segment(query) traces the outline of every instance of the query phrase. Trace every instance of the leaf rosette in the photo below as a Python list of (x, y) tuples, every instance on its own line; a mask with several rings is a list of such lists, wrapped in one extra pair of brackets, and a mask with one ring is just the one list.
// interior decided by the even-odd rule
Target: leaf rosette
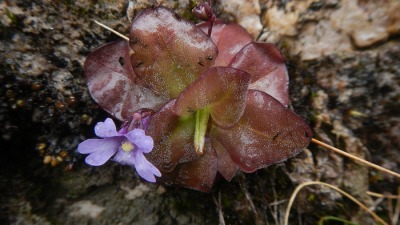
[(312, 137), (311, 129), (304, 120), (287, 108), (289, 102), (288, 91), (288, 75), (284, 57), (274, 44), (255, 42), (248, 32), (238, 24), (226, 24), (220, 19), (215, 20), (211, 36), (206, 35), (209, 28), (209, 22), (194, 25), (169, 9), (162, 7), (144, 9), (134, 20), (130, 31), (129, 42), (121, 40), (104, 45), (89, 55), (84, 65), (85, 75), (91, 95), (100, 106), (120, 121), (124, 121), (135, 112), (142, 109), (153, 110), (145, 133), (154, 139), (154, 149), (144, 157), (160, 170), (162, 176), (156, 178), (159, 183), (175, 186), (181, 186), (207, 192), (211, 189), (219, 172), (229, 182), (238, 171), (250, 172), (287, 159), (296, 155), (308, 145)]

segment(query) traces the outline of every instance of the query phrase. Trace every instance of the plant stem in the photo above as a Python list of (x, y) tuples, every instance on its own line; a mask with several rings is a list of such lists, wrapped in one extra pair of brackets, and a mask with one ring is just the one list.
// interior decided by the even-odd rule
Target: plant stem
[(313, 138), (311, 141), (317, 144), (327, 148), (347, 157), (365, 164), (376, 169), (380, 170), (389, 174), (397, 177), (400, 178), (400, 174), (394, 172), (390, 170), (384, 168), (372, 163), (365, 160), (352, 155), (341, 150), (333, 147), (317, 140)]
[(399, 195), (385, 195), (381, 194), (368, 191), (366, 191), (366, 194), (376, 197), (381, 197), (393, 199), (396, 199), (400, 197)]
[(304, 187), (310, 185), (316, 185), (316, 184), (320, 185), (324, 185), (333, 189), (339, 192), (344, 195), (350, 199), (373, 216), (375, 220), (381, 223), (381, 224), (388, 225), (387, 223), (380, 218), (373, 212), (370, 210), (364, 205), (349, 194), (340, 189), (339, 188), (329, 184), (317, 181), (310, 181), (312, 182), (307, 182), (303, 183), (296, 187), (289, 201), (285, 216), (285, 220), (284, 225), (288, 225), (289, 213), (294, 200), (298, 192)]
[(318, 225), (323, 225), (323, 222), (326, 221), (332, 220), (342, 222), (346, 224), (354, 225), (358, 225), (357, 224), (347, 220), (342, 219), (337, 217), (331, 216), (324, 216), (326, 217), (322, 217), (319, 222)]
[(208, 122), (210, 114), (210, 110), (207, 106), (206, 108), (196, 111), (196, 123), (195, 127), (194, 146), (197, 154), (202, 155), (203, 153), (204, 146), (205, 140), (205, 136), (207, 129)]
[(127, 41), (129, 41), (129, 38), (118, 32), (103, 24), (95, 20), (93, 20), (93, 21), (102, 27), (114, 33), (120, 37), (126, 40)]

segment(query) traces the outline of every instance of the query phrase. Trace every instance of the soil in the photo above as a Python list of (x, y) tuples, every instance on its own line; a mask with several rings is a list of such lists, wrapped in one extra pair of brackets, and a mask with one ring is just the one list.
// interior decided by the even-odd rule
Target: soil
[[(76, 152), (77, 145), (84, 140), (95, 137), (93, 130), (95, 124), (109, 116), (90, 98), (83, 74), (83, 64), (88, 54), (103, 44), (120, 39), (116, 35), (97, 26), (92, 20), (97, 20), (125, 35), (129, 32), (130, 22), (141, 10), (154, 4), (166, 6), (194, 22), (199, 22), (190, 12), (195, 2), (183, 0), (148, 1), (134, 0), (93, 0), (89, 1), (51, 0), (13, 1), (0, 1), (0, 144), (1, 148), (0, 167), (0, 224), (222, 224), (282, 224), (288, 201), (296, 186), (307, 181), (323, 181), (339, 187), (373, 209), (385, 221), (392, 223), (397, 202), (369, 196), (366, 191), (395, 195), (399, 193), (400, 179), (367, 167), (314, 144), (297, 156), (285, 162), (249, 174), (241, 173), (229, 183), (220, 177), (209, 194), (187, 189), (179, 189), (142, 182), (132, 168), (110, 162), (98, 168), (84, 164), (84, 157)], [(214, 9), (218, 17), (245, 25), (258, 40), (274, 42), (286, 56), (290, 77), (290, 108), (308, 122), (313, 129), (315, 138), (391, 170), (400, 173), (400, 118), (399, 114), (400, 92), (400, 18), (391, 11), (400, 7), (395, 1), (348, 1), (344, 0), (308, 1), (273, 0), (231, 1), (221, 0), (215, 2)], [(355, 204), (335, 191), (321, 186), (310, 186), (303, 189), (298, 195), (290, 213), (289, 224), (316, 224), (325, 217), (332, 216), (362, 224), (377, 224), (374, 220)], [(258, 18), (254, 26), (248, 25), (251, 18)], [(331, 220), (323, 224), (337, 224)]]

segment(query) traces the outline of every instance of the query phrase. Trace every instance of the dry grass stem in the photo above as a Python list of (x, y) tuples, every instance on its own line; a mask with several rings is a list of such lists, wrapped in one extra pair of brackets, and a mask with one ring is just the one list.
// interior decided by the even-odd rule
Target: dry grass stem
[(400, 196), (398, 196), (396, 205), (395, 212), (392, 219), (392, 223), (394, 224), (398, 224), (398, 221), (400, 213)]
[(393, 221), (393, 212), (392, 199), (387, 199), (388, 201), (388, 212), (390, 220), (392, 225), (394, 224)]
[(304, 187), (310, 185), (316, 185), (314, 184), (324, 185), (333, 189), (339, 192), (347, 197), (357, 204), (373, 216), (375, 220), (381, 223), (381, 224), (388, 225), (387, 223), (380, 218), (373, 212), (360, 202), (349, 194), (338, 188), (332, 185), (326, 183), (315, 181), (310, 181), (312, 182), (307, 182), (303, 183), (296, 187), (289, 201), (289, 203), (286, 210), (285, 217), (284, 225), (288, 224), (289, 213), (294, 200), (298, 192)]
[(370, 195), (371, 196), (377, 197), (381, 197), (393, 199), (396, 199), (400, 197), (400, 195), (385, 195), (373, 192), (367, 191), (366, 190), (366, 194)]
[(258, 177), (258, 173), (256, 170), (257, 181), (260, 193), (262, 200), (263, 205), (262, 203), (262, 205), (264, 217), (265, 223), (267, 225), (269, 225), (268, 221), (267, 208), (271, 208), (270, 207), (268, 204), (267, 200), (265, 198), (265, 194), (262, 187), (260, 180), (261, 180), (259, 176)]
[(282, 200), (270, 203), (269, 206), (273, 206), (282, 204), (286, 202), (288, 200), (283, 199), (285, 200)]
[(245, 180), (245, 176), (242, 172), (240, 179), (241, 182), (239, 183), (241, 188), (244, 193), (246, 198), (250, 205), (254, 214), (255, 220), (255, 224), (257, 225), (259, 224), (258, 219), (258, 214), (250, 195), (247, 189), (247, 186)]
[(400, 178), (400, 174), (394, 172), (367, 161), (352, 155), (341, 150), (326, 144), (317, 140), (313, 138), (312, 141), (313, 142), (319, 145), (327, 148), (347, 157), (365, 164), (369, 166), (397, 177)]
[(129, 38), (118, 32), (103, 24), (95, 20), (93, 21), (102, 27), (112, 32), (122, 38), (126, 40), (127, 41), (129, 41)]
[(380, 203), (386, 198), (383, 197), (381, 197), (374, 201), (374, 203), (372, 204), (373, 205), (369, 207), (369, 210), (374, 211), (375, 211), (375, 210)]
[(278, 214), (277, 216), (278, 209), (278, 205), (280, 204), (275, 204), (273, 203), (277, 203), (277, 193), (275, 187), (275, 180), (276, 170), (274, 170), (273, 177), (271, 178), (270, 179), (272, 187), (273, 193), (274, 202), (271, 204), (269, 205), (274, 207), (273, 211), (272, 208), (273, 207), (269, 207), (275, 221), (276, 225), (278, 225), (280, 224), (278, 220)]
[(222, 210), (221, 197), (221, 190), (219, 190), (218, 195), (218, 202), (214, 195), (213, 194), (214, 203), (216, 204), (217, 208), (217, 209), (219, 216), (220, 225), (225, 225), (224, 217), (223, 214)]

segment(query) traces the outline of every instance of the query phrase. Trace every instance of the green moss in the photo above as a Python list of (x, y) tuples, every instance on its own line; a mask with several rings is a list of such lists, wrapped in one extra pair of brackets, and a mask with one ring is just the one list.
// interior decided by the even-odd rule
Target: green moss
[(191, 8), (194, 8), (199, 0), (194, 0), (191, 6)]
[(314, 194), (310, 194), (307, 199), (307, 201), (309, 201), (310, 202), (315, 200), (315, 195)]
[(65, 0), (64, 3), (66, 5), (67, 9), (71, 8), (72, 4), (72, 0)]
[(6, 9), (6, 15), (13, 23), (17, 23), (16, 16), (14, 14), (10, 13), (8, 9)]
[(191, 10), (195, 5), (194, 3), (194, 6), (189, 9), (190, 10), (185, 10), (182, 15), (182, 17), (183, 17), (188, 20), (194, 23), (197, 23), (201, 21), (193, 14)]
[(278, 185), (279, 183), (282, 188), (286, 188), (288, 184), (286, 178), (282, 176), (278, 177)]
[(186, 19), (189, 19), (190, 15), (189, 15), (188, 11), (184, 11), (182, 16)]
[(231, 207), (231, 203), (227, 194), (222, 194), (221, 197), (221, 203), (224, 208), (229, 208)]
[(177, 9), (179, 6), (179, 2), (176, 2), (174, 5), (174, 9)]
[(245, 196), (243, 192), (238, 192), (237, 196), (236, 194), (236, 199), (239, 200), (243, 198), (245, 197), (243, 196)]
[(86, 13), (87, 15), (87, 11), (84, 7), (83, 9), (81, 9), (77, 11), (78, 13), (77, 14), (81, 16), (85, 15)]
[(110, 19), (110, 18), (109, 14), (105, 13), (106, 14), (101, 15), (101, 18), (104, 19)]

